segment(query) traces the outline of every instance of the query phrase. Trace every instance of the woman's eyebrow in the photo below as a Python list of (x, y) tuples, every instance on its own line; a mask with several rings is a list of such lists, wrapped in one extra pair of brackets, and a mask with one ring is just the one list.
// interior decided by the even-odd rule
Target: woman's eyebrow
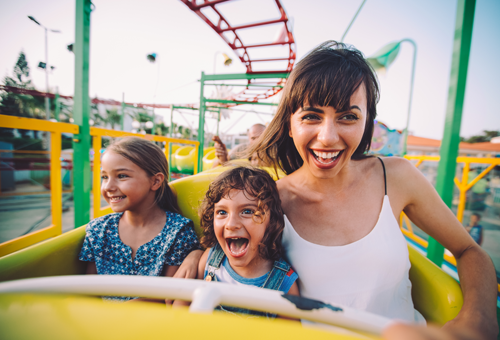
[(303, 106), (302, 111), (310, 111), (318, 113), (323, 113), (325, 112), (321, 109), (314, 107), (304, 107)]
[(357, 110), (361, 111), (360, 107), (356, 105), (354, 105), (349, 108), (351, 109), (359, 109)]

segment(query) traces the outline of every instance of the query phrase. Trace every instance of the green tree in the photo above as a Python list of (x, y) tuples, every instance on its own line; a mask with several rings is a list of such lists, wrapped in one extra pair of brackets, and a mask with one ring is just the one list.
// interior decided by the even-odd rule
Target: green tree
[[(0, 93), (0, 114), (19, 116), (33, 118), (44, 118), (44, 98), (40, 97), (34, 97), (30, 95), (21, 94), (17, 94), (10, 92)], [(15, 64), (13, 70), (13, 77), (5, 76), (3, 81), (4, 85), (25, 89), (34, 89), (31, 83), (30, 74), (30, 68), (26, 56), (23, 51), (21, 51)], [(0, 129), (0, 135), (5, 136), (12, 136), (12, 130), (8, 129)], [(23, 138), (28, 138), (28, 130), (18, 130)]]
[(475, 135), (468, 138), (465, 138), (461, 137), (461, 141), (463, 141), (469, 143), (476, 143), (487, 142), (491, 141), (491, 139), (495, 137), (500, 136), (500, 131), (490, 130), (484, 130), (482, 135)]

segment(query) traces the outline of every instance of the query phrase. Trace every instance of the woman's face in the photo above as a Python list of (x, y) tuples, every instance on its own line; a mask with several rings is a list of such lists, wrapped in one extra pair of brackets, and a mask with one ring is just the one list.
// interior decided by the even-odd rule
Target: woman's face
[(365, 128), (367, 116), (367, 104), (365, 87), (362, 83), (351, 97), (349, 110), (344, 112), (337, 111), (332, 107), (315, 106), (310, 108), (306, 103), (290, 117), (290, 126), (289, 135), (294, 141), (295, 146), (303, 160), (304, 164), (315, 177), (322, 178), (329, 178), (338, 174), (350, 160), (361, 141)]

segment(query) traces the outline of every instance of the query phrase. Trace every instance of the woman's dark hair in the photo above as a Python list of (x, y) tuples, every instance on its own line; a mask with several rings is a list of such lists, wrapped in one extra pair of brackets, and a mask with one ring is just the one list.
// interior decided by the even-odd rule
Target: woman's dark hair
[(264, 170), (248, 166), (239, 166), (228, 170), (221, 174), (211, 184), (200, 209), (200, 223), (203, 230), (203, 236), (200, 243), (205, 247), (212, 247), (218, 242), (214, 230), (214, 222), (215, 204), (219, 202), (222, 198), (229, 198), (230, 192), (233, 190), (243, 191), (248, 198), (257, 200), (257, 208), (253, 217), (255, 222), (262, 223), (268, 217), (269, 222), (259, 247), (259, 252), (262, 258), (266, 259), (277, 260), (282, 256), (283, 250), (281, 239), (284, 226), (284, 218), (278, 191), (275, 182), (268, 173)]
[(158, 173), (164, 174), (164, 180), (159, 188), (156, 192), (155, 198), (155, 202), (161, 209), (181, 214), (176, 199), (168, 183), (168, 163), (166, 157), (161, 148), (152, 142), (138, 137), (124, 137), (113, 141), (106, 149), (120, 155), (131, 161), (145, 171), (148, 176), (153, 176)]
[(365, 153), (370, 149), (376, 114), (376, 107), (379, 97), (378, 81), (372, 68), (364, 58), (361, 52), (352, 47), (333, 41), (327, 41), (317, 47), (297, 63), (286, 82), (276, 115), (261, 136), (248, 151), (249, 154), (257, 153), (265, 162), (279, 166), (287, 175), (302, 167), (303, 161), (294, 144), (293, 139), (289, 136), (290, 118), (294, 113), (306, 103), (310, 106), (329, 106), (338, 111), (348, 111), (350, 106), (350, 98), (362, 83), (366, 89), (367, 103), (367, 116), (365, 130), (360, 143), (352, 156), (353, 159), (360, 159), (366, 157)]

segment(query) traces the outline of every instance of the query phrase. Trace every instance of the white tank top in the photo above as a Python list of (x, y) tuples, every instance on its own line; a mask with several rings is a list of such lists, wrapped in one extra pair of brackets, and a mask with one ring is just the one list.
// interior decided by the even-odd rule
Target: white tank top
[(425, 322), (423, 316), (414, 309), (411, 294), (411, 284), (409, 277), (410, 262), (407, 244), (391, 209), (389, 197), (385, 194), (381, 211), (377, 223), (370, 233), (358, 241), (342, 246), (324, 246), (312, 243), (299, 236), (285, 215), (285, 226), (283, 234), (283, 244), (289, 261), (299, 276), (299, 287), (301, 296), (350, 307), (384, 316), (389, 318), (417, 322)]

